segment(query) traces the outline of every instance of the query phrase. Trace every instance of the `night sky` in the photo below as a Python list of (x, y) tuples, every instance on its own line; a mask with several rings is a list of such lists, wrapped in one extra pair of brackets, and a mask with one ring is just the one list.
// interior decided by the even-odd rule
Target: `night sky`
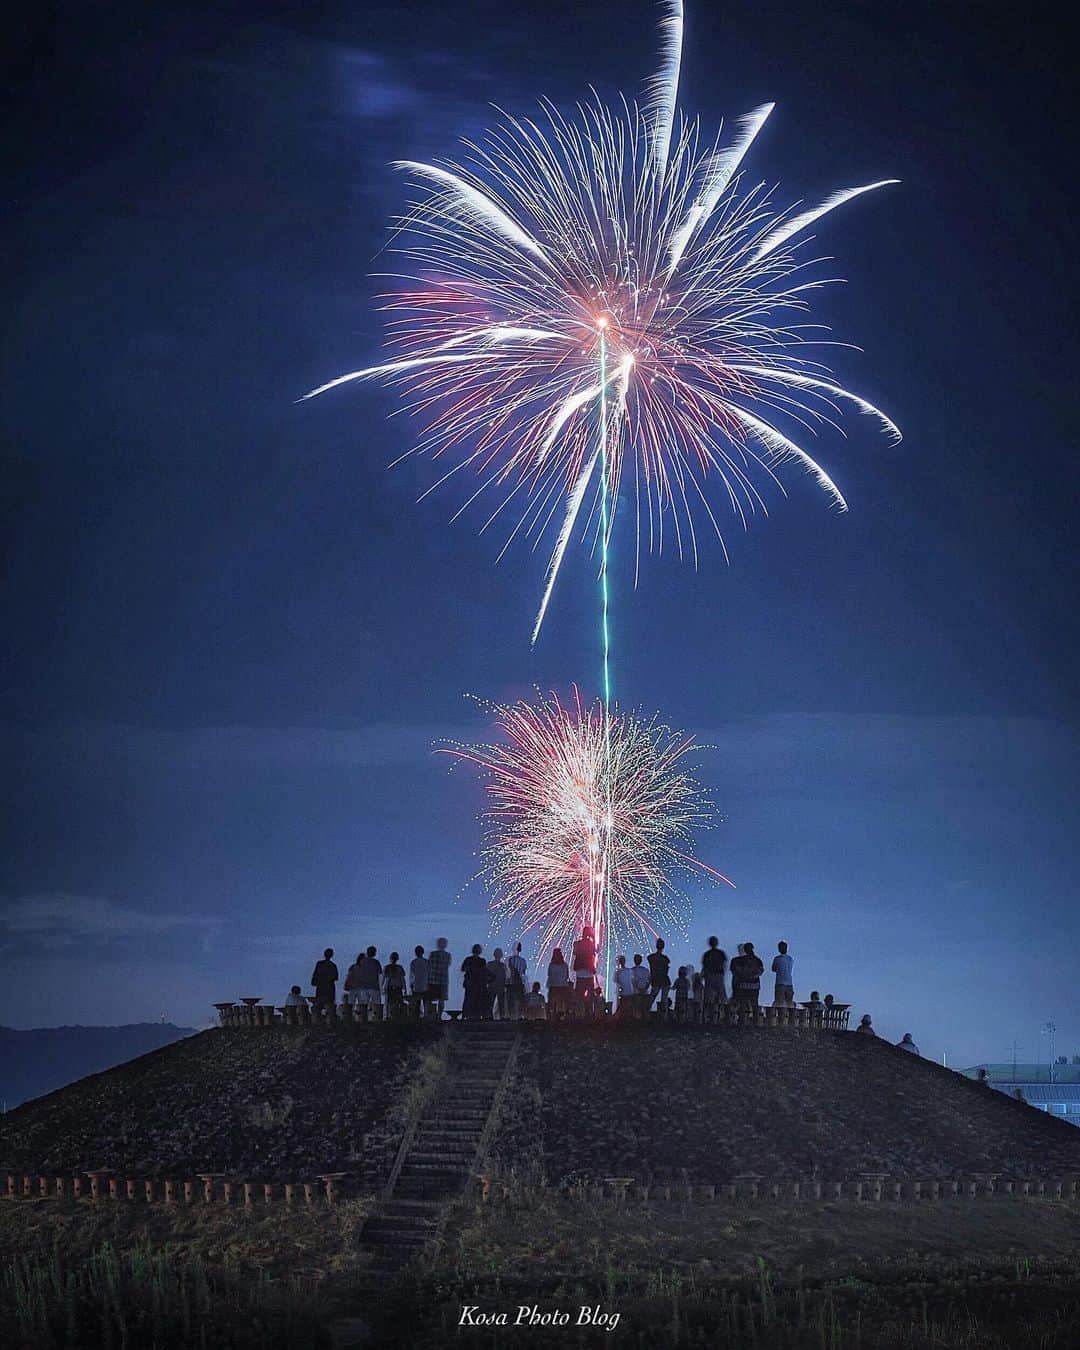
[[(422, 459), (388, 470), (416, 433), (392, 392), (367, 384), (297, 406), (310, 386), (376, 359), (382, 336), (371, 272), (406, 187), (388, 161), (440, 157), (491, 120), (490, 103), (527, 114), (543, 94), (565, 108), (588, 90), (636, 92), (655, 61), (651, 3), (420, 3), (46, 5), (25, 15), (5, 84), (3, 668), (4, 814), (0, 914), (0, 1022), (16, 1026), (157, 1019), (205, 1025), (212, 1001), (251, 992), (280, 1000), (329, 942), (344, 966), (362, 943), (406, 952), (445, 933), (457, 960), (490, 933), (474, 871), (482, 787), (430, 753), (438, 737), (484, 738), (484, 716), (463, 694), (511, 699), (534, 686), (598, 692), (595, 569), (583, 548), (572, 549), (536, 652), (528, 641), (547, 556), (478, 532), (482, 514), (449, 522), (464, 493), (417, 498), (432, 476)], [(778, 104), (747, 165), (792, 200), (890, 176), (904, 181), (832, 215), (817, 237), (848, 285), (830, 291), (819, 312), (860, 349), (835, 353), (841, 381), (882, 405), (906, 431), (897, 449), (855, 416), (815, 446), (852, 508), (841, 516), (794, 470), (749, 534), (724, 517), (731, 564), (707, 541), (698, 573), (674, 555), (647, 560), (635, 593), (629, 509), (612, 564), (616, 694), (707, 742), (699, 770), (727, 819), (700, 848), (739, 888), (701, 891), (688, 945), (673, 934), (673, 956), (750, 939), (768, 956), (785, 937), (794, 954), (797, 997), (828, 990), (950, 1065), (1047, 1054), (1041, 1023), (1056, 1020), (1058, 1052), (1080, 1052), (1076, 907), (1075, 220), (1070, 53), (1047, 5), (690, 3), (680, 102), (710, 126), (768, 99)]]

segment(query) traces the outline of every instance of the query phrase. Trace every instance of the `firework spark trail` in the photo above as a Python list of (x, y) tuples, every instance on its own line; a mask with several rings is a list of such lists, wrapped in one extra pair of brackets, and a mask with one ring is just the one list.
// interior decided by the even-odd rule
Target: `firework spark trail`
[[(584, 103), (570, 119), (545, 102), (539, 119), (509, 117), (467, 148), (462, 163), (398, 162), (418, 190), (409, 211), (398, 219), (392, 247), (406, 262), (385, 302), (395, 358), (332, 379), (305, 397), (373, 376), (402, 384), (426, 430), (412, 451), (445, 463), (438, 484), (467, 469), (479, 478), (467, 504), (485, 495), (491, 502), (482, 528), (516, 512), (510, 539), (523, 530), (536, 548), (562, 512), (533, 634), (535, 643), (571, 536), (579, 525), (595, 545), (602, 530), (594, 410), (613, 388), (607, 450), (607, 533), (613, 528), (623, 471), (631, 464), (638, 544), (659, 551), (667, 538), (698, 562), (698, 519), (721, 534), (711, 496), (725, 500), (743, 527), (766, 505), (754, 481), (758, 470), (775, 482), (778, 466), (793, 461), (809, 472), (839, 509), (847, 508), (833, 479), (777, 419), (789, 418), (811, 432), (828, 425), (842, 402), (872, 416), (898, 441), (896, 424), (866, 400), (836, 384), (816, 354), (825, 341), (820, 327), (806, 322), (811, 295), (834, 278), (819, 277), (804, 250), (808, 230), (832, 210), (895, 179), (840, 190), (809, 209), (774, 207), (771, 191), (742, 184), (743, 162), (774, 107), (765, 103), (736, 122), (731, 137), (706, 141), (697, 122), (676, 112), (684, 28), (682, 0), (666, 0), (661, 26), (661, 60), (641, 103)], [(607, 370), (597, 384), (600, 342), (607, 346)]]
[(556, 695), (493, 707), (499, 740), (488, 745), (445, 745), (443, 752), (478, 766), (486, 777), (488, 798), (482, 874), (498, 922), (535, 936), (540, 953), (558, 944), (565, 952), (586, 922), (595, 929), (598, 949), (685, 927), (690, 905), (679, 884), (689, 876), (728, 879), (693, 856), (693, 835), (710, 822), (710, 805), (686, 765), (686, 757), (696, 748), (692, 740), (656, 721), (607, 710), (601, 701), (586, 707), (576, 689), (571, 703), (564, 705)]

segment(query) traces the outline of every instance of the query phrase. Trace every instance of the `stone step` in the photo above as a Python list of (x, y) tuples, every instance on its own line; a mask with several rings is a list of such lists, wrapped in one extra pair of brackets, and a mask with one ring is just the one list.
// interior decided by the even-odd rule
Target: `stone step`
[(446, 1174), (399, 1178), (395, 1188), (395, 1196), (445, 1200), (461, 1194), (469, 1174), (465, 1172), (455, 1175)]
[(384, 1211), (373, 1216), (365, 1229), (365, 1233), (372, 1229), (412, 1232), (422, 1236), (433, 1230), (438, 1218), (437, 1212), (429, 1215), (413, 1215), (390, 1213)]
[(412, 1178), (422, 1176), (434, 1176), (444, 1174), (462, 1174), (468, 1171), (470, 1160), (444, 1159), (414, 1161), (410, 1155), (405, 1161), (399, 1175), (404, 1178)]
[(416, 1144), (424, 1148), (448, 1147), (452, 1149), (461, 1148), (475, 1148), (482, 1137), (482, 1131), (479, 1127), (465, 1130), (449, 1130), (441, 1129), (419, 1130), (415, 1138)]
[(428, 1243), (428, 1235), (381, 1224), (365, 1228), (362, 1239), (366, 1245), (402, 1248), (410, 1248), (417, 1251)]
[(396, 1197), (383, 1202), (380, 1209), (381, 1215), (386, 1218), (401, 1217), (414, 1217), (418, 1219), (435, 1221), (440, 1214), (442, 1207), (437, 1201), (431, 1201), (400, 1199)]
[(447, 1166), (447, 1168), (465, 1168), (477, 1155), (477, 1149), (458, 1149), (453, 1152), (443, 1149), (423, 1149), (413, 1149), (405, 1159), (405, 1168), (427, 1168), (427, 1166)]

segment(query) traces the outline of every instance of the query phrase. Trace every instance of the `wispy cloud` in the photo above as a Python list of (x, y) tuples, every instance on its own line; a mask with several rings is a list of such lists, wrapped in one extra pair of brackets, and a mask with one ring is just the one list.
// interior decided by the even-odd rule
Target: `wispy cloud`
[(211, 915), (154, 913), (126, 907), (106, 898), (66, 894), (39, 894), (0, 898), (0, 932), (9, 942), (51, 950), (86, 944), (102, 945), (114, 942), (176, 933), (182, 930), (204, 932), (217, 930), (220, 921)]

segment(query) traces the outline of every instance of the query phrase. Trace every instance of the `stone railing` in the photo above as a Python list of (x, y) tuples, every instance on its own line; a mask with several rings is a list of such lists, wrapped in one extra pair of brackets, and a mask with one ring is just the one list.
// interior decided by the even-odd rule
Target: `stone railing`
[(190, 1205), (196, 1203), (253, 1206), (280, 1202), (288, 1206), (301, 1205), (332, 1204), (355, 1193), (348, 1173), (338, 1172), (321, 1174), (313, 1180), (276, 1182), (237, 1180), (219, 1173), (201, 1173), (186, 1179), (156, 1179), (134, 1178), (110, 1169), (94, 1169), (85, 1172), (50, 1176), (36, 1173), (7, 1173), (5, 1198), (9, 1200), (32, 1199), (78, 1200), (180, 1204)]
[(475, 1179), (477, 1196), (483, 1203), (526, 1200), (551, 1191), (591, 1203), (693, 1203), (781, 1201), (790, 1202), (828, 1202), (846, 1200), (861, 1202), (927, 1202), (958, 1198), (1027, 1197), (1073, 1200), (1080, 1198), (1080, 1177), (1042, 1176), (1031, 1178), (1011, 1178), (998, 1173), (979, 1172), (952, 1179), (898, 1177), (888, 1174), (867, 1172), (845, 1180), (794, 1179), (774, 1180), (755, 1174), (744, 1174), (724, 1183), (641, 1183), (629, 1177), (608, 1177), (591, 1185), (546, 1188), (527, 1185), (493, 1174), (479, 1174)]
[[(990, 1172), (977, 1172), (946, 1180), (866, 1172), (845, 1180), (793, 1179), (774, 1180), (751, 1172), (721, 1183), (642, 1183), (631, 1177), (607, 1177), (591, 1185), (550, 1188), (526, 1185), (494, 1173), (480, 1173), (474, 1178), (477, 1198), (484, 1203), (518, 1202), (554, 1192), (583, 1201), (619, 1205), (639, 1203), (798, 1202), (931, 1202), (956, 1199), (1027, 1197), (1058, 1200), (1080, 1200), (1080, 1177), (1051, 1175), (1018, 1178)], [(301, 1206), (333, 1205), (356, 1194), (354, 1178), (343, 1172), (324, 1173), (312, 1180), (276, 1182), (240, 1180), (209, 1172), (185, 1179), (136, 1179), (109, 1169), (93, 1169), (85, 1172), (50, 1176), (33, 1172), (7, 1174), (5, 1198), (10, 1201), (39, 1200), (151, 1203), (170, 1205), (216, 1204), (249, 1207), (270, 1205)]]
[[(830, 1007), (818, 1005), (740, 1007), (734, 1003), (703, 1008), (701, 1017), (683, 1017), (670, 1009), (663, 1012), (654, 1010), (640, 1017), (633, 1013), (611, 1019), (610, 1004), (604, 1004), (605, 1012), (598, 1016), (573, 1000), (561, 1008), (548, 1011), (547, 1023), (591, 1021), (646, 1021), (668, 1025), (785, 1028), (832, 1031), (846, 1031), (849, 1027), (850, 1005), (840, 1003)], [(315, 1006), (309, 1002), (299, 1006), (276, 1007), (262, 1004), (261, 999), (248, 996), (238, 1002), (215, 1003), (221, 1025), (229, 1028), (252, 1027), (309, 1027), (317, 1025), (356, 1025), (390, 1021), (383, 1007), (346, 1004)], [(407, 1005), (400, 1020), (419, 1020)], [(456, 1009), (448, 1013), (452, 1022), (460, 1015)]]

